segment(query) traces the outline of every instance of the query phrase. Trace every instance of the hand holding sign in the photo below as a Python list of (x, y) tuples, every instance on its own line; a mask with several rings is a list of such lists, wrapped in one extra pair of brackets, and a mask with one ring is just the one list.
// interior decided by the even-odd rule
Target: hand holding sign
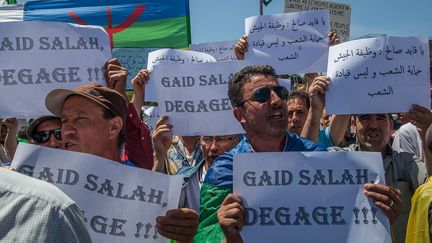
[(123, 67), (122, 66), (119, 61), (115, 58), (114, 58), (110, 60), (105, 64), (106, 71), (105, 72), (105, 78), (107, 82), (108, 87), (119, 92), (121, 94), (127, 99), (126, 91), (127, 69)]
[(248, 50), (248, 48), (247, 35), (243, 35), (239, 40), (235, 46), (234, 52), (238, 60), (244, 60), (245, 51), (246, 53)]
[(375, 204), (377, 207), (382, 209), (389, 219), (391, 224), (393, 224), (401, 213), (402, 209), (402, 201), (401, 197), (402, 197), (400, 190), (386, 185), (375, 184), (367, 183), (365, 186), (365, 194), (366, 196), (375, 200)]
[(218, 220), (223, 231), (227, 239), (232, 241), (237, 242), (241, 239), (240, 232), (244, 225), (246, 221), (246, 216), (242, 201), (239, 197), (233, 194), (229, 194), (224, 200), (220, 208), (217, 213)]
[(325, 94), (328, 89), (328, 87), (330, 83), (330, 78), (326, 76), (319, 76), (314, 79), (314, 80), (309, 88), (309, 95), (310, 97), (312, 110), (322, 111), (324, 109), (325, 101)]
[(432, 114), (431, 110), (419, 105), (413, 105), (408, 114), (411, 123), (416, 126), (420, 133), (421, 134), (425, 134), (432, 122)]
[(182, 208), (178, 209), (174, 209), (168, 210), (164, 216), (159, 216), (156, 220), (159, 233), (167, 238), (175, 240), (179, 243), (183, 242), (188, 243), (192, 241), (195, 234), (197, 230), (199, 222), (199, 217), (197, 213), (193, 210), (188, 208)]

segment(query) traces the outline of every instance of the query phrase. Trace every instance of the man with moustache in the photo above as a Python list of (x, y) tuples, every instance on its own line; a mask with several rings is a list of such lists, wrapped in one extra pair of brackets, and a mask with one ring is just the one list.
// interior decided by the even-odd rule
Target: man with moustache
[[(121, 150), (125, 136), (125, 122), (127, 114), (127, 101), (120, 93), (107, 87), (97, 84), (88, 84), (77, 87), (73, 90), (61, 89), (55, 89), (48, 94), (45, 101), (47, 109), (55, 115), (61, 118), (61, 135), (65, 150), (87, 153), (115, 161), (120, 163), (130, 165), (131, 161), (121, 161)], [(157, 227), (161, 235), (179, 242), (189, 242), (195, 233), (198, 222), (198, 216), (196, 212), (190, 209), (185, 208), (168, 210), (166, 215), (157, 218)]]
[[(197, 234), (194, 239), (195, 242), (220, 242), (225, 239), (229, 241), (241, 241), (239, 230), (244, 219), (232, 220), (230, 216), (237, 217), (231, 213), (230, 209), (242, 208), (240, 199), (232, 194), (233, 179), (232, 181), (233, 156), (238, 153), (261, 152), (306, 151), (320, 151), (324, 150), (316, 144), (298, 136), (287, 132), (287, 106), (288, 90), (278, 84), (275, 71), (271, 66), (265, 65), (246, 66), (230, 80), (228, 93), (233, 109), (234, 115), (246, 131), (246, 136), (229, 152), (217, 157), (208, 171), (201, 189), (200, 222)], [(218, 208), (223, 208), (228, 215), (218, 219)], [(243, 214), (237, 212), (239, 217), (243, 217)]]
[[(416, 189), (426, 180), (428, 173), (426, 167), (430, 161), (426, 155), (425, 163), (413, 154), (405, 152), (398, 152), (392, 149), (390, 141), (393, 125), (390, 114), (363, 114), (354, 116), (357, 139), (356, 143), (344, 148), (334, 147), (328, 149), (331, 151), (361, 151), (380, 152), (382, 156), (385, 176), (387, 185), (369, 183), (365, 184), (365, 195), (375, 200), (375, 206), (381, 209), (388, 217), (394, 231), (396, 242), (403, 242), (408, 218), (408, 214), (403, 212), (409, 212), (411, 198)], [(424, 118), (427, 114), (427, 109), (418, 105), (414, 105), (410, 112), (413, 118), (412, 122), (419, 125), (417, 128), (421, 134), (425, 133), (428, 126), (423, 124)]]

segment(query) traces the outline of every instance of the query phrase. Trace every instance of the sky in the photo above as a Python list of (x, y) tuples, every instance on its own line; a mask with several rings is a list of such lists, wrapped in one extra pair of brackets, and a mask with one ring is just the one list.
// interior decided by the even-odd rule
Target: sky
[[(417, 0), (413, 1), (399, 0), (338, 0), (337, 2), (351, 4), (351, 27), (350, 38), (354, 39), (367, 34), (383, 34), (401, 36), (420, 36), (432, 38), (432, 0)], [(244, 18), (252, 16), (259, 15), (259, 0), (189, 0), (190, 4), (192, 43), (202, 43), (215, 41), (236, 40), (244, 33)], [(268, 6), (264, 8), (264, 14), (284, 13), (284, 0), (272, 0)]]

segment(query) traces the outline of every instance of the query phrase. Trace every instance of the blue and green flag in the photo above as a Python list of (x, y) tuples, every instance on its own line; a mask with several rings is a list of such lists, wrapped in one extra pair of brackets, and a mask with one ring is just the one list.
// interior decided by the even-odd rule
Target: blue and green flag
[(48, 1), (35, 1), (27, 2), (24, 7), (24, 21), (56, 21), (74, 23), (85, 25), (98, 25), (104, 27), (108, 33), (110, 37), (112, 47), (144, 48), (186, 48), (191, 43), (190, 26), (189, 4), (188, 0), (97, 0), (52, 0)]

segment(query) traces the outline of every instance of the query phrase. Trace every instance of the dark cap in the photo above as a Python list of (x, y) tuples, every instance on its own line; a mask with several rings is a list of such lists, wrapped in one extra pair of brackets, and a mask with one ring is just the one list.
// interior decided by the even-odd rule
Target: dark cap
[(37, 129), (37, 128), (42, 122), (55, 119), (60, 121), (60, 118), (55, 116), (41, 116), (32, 121), (29, 125), (26, 133), (28, 137), (34, 139), (34, 135)]
[(73, 95), (76, 95), (87, 98), (111, 112), (115, 116), (119, 116), (125, 121), (127, 114), (127, 100), (118, 92), (107, 87), (103, 86), (99, 84), (92, 83), (90, 84), (82, 85), (78, 87), (73, 90), (63, 89), (55, 89), (48, 93), (45, 99), (45, 104), (48, 110), (55, 115), (59, 117), (61, 116), (62, 110), (63, 105), (66, 99)]

